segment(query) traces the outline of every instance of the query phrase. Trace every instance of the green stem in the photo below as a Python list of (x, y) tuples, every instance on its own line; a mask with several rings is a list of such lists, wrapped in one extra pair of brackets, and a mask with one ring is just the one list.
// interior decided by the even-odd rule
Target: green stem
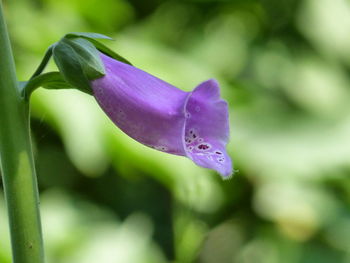
[(40, 87), (42, 87), (48, 89), (73, 89), (74, 87), (67, 83), (59, 72), (49, 72), (37, 76), (31, 79), (27, 82), (21, 82), (19, 83), (21, 92), (21, 94), (25, 99), (28, 102), (33, 91)]
[(1, 169), (6, 202), (8, 211), (13, 257), (13, 263), (43, 263), (44, 259), (43, 244), (41, 230), (37, 184), (31, 145), (29, 121), (29, 105), (20, 94), (15, 73), (15, 68), (10, 43), (2, 10), (2, 5), (0, 1), (0, 112), (0, 153)]
[(44, 57), (41, 62), (37, 69), (33, 74), (30, 79), (32, 79), (37, 76), (41, 74), (45, 68), (49, 61), (52, 55), (52, 50), (54, 45), (51, 45), (47, 50), (44, 56)]

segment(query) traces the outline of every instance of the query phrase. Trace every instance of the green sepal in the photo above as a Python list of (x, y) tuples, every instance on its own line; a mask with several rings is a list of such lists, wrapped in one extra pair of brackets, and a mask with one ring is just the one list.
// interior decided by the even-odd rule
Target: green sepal
[(94, 45), (85, 39), (81, 38), (75, 38), (71, 39), (63, 38), (61, 41), (71, 46), (74, 50), (78, 56), (80, 63), (82, 67), (83, 71), (88, 79), (89, 80), (93, 80), (101, 77), (105, 75), (105, 69), (99, 54), (97, 50)]
[(94, 39), (86, 39), (89, 41), (101, 52), (114, 59), (127, 64), (132, 65), (129, 61), (112, 50), (106, 46), (99, 42)]
[(67, 34), (63, 37), (68, 38), (74, 38), (78, 37), (94, 39), (104, 39), (113, 40), (112, 38), (102, 34), (97, 33), (85, 32), (72, 32)]
[(20, 87), (22, 91), (22, 95), (25, 99), (29, 99), (30, 96), (32, 92), (36, 89), (40, 87), (42, 87), (46, 89), (74, 89), (75, 87), (66, 82), (63, 77), (59, 72), (48, 72), (50, 73), (45, 73), (38, 76), (34, 77), (28, 81), (25, 81), (19, 82), (19, 87)]
[(54, 60), (61, 73), (66, 81), (80, 90), (87, 93), (92, 94), (92, 90), (90, 85), (89, 80), (84, 71), (81, 61), (82, 60), (73, 47), (65, 41), (61, 40), (54, 46), (53, 50), (53, 54)]
[(64, 38), (70, 38), (68, 39), (77, 38), (83, 38), (87, 40), (93, 44), (99, 51), (117, 60), (127, 64), (132, 65), (129, 61), (112, 50), (103, 44), (94, 39), (102, 39), (113, 40), (113, 39), (109, 37), (102, 34), (95, 33), (79, 32), (74, 32), (66, 34)]
[[(113, 40), (110, 37), (96, 33), (74, 32), (67, 34), (58, 42), (49, 47), (41, 63), (28, 82), (19, 82), (19, 86), (25, 99), (29, 99), (30, 94), (37, 88), (41, 86), (48, 89), (60, 89), (75, 88), (92, 95), (91, 81), (105, 75), (105, 70), (104, 65), (100, 57), (99, 51), (114, 59), (131, 65), (130, 62), (106, 46), (94, 39), (104, 39)], [(53, 72), (42, 74), (42, 73), (52, 55), (60, 72)]]
[(79, 37), (63, 37), (53, 48), (53, 56), (58, 68), (67, 82), (85, 92), (92, 94), (92, 90), (89, 82), (105, 75), (105, 71), (104, 66), (97, 49), (88, 39)]

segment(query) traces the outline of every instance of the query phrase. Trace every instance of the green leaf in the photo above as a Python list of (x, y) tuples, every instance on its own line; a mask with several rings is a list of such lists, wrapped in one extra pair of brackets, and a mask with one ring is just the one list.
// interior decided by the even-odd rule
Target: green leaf
[(66, 39), (65, 38), (60, 41), (71, 46), (74, 50), (78, 56), (83, 71), (88, 79), (89, 80), (93, 80), (101, 77), (105, 75), (105, 70), (99, 54), (97, 50), (93, 44), (86, 40), (82, 38)]
[(19, 86), (22, 90), (22, 95), (27, 99), (29, 98), (32, 92), (36, 89), (40, 87), (42, 87), (46, 89), (72, 89), (76, 88), (74, 87), (65, 81), (62, 75), (58, 72), (50, 72), (35, 77), (26, 82), (19, 82)]
[(60, 41), (54, 46), (53, 50), (53, 54), (54, 60), (61, 73), (66, 81), (80, 90), (87, 93), (92, 94), (92, 91), (89, 80), (85, 74), (82, 67), (79, 56), (73, 48), (73, 47), (64, 41)]
[(65, 35), (66, 38), (82, 37), (84, 38), (99, 39), (106, 39), (111, 40), (113, 39), (105, 35), (97, 33), (83, 32), (72, 32)]

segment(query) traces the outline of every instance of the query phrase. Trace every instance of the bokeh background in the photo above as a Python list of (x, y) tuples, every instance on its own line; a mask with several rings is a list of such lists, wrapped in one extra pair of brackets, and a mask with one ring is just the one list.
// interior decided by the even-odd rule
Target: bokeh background
[[(141, 145), (126, 136), (108, 120), (92, 97), (72, 90), (48, 91), (39, 88), (32, 97), (32, 129), (41, 200), (41, 207), (47, 259), (49, 263), (156, 263), (160, 262), (247, 263), (350, 263), (350, 4), (349, 0), (189, 0), (185, 1), (137, 0), (6, 0), (4, 4), (16, 62), (19, 80), (26, 80), (34, 71), (48, 46), (68, 32), (99, 32), (113, 37), (115, 42), (103, 42), (139, 67), (187, 91), (206, 79), (215, 78), (220, 82), (223, 96), (230, 104), (231, 140), (228, 147), (237, 171), (233, 179), (224, 182), (216, 173), (198, 167), (185, 158), (165, 154)], [(0, 263), (11, 262), (6, 213), (2, 193), (0, 203)], [(56, 69), (52, 63), (47, 70)]]

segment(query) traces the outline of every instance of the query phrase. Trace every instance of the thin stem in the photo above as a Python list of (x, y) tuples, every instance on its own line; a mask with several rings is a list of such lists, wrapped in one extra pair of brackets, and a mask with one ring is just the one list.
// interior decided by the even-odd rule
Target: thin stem
[(44, 263), (44, 255), (39, 210), (39, 206), (37, 185), (31, 145), (29, 126), (29, 105), (20, 94), (17, 82), (14, 63), (8, 35), (2, 11), (2, 5), (0, 1), (0, 112), (0, 152), (1, 168), (6, 202), (8, 211), (13, 257), (13, 263)]
[(49, 61), (52, 55), (52, 50), (54, 45), (51, 45), (47, 50), (44, 56), (44, 57), (41, 62), (37, 69), (33, 74), (30, 79), (32, 79), (37, 76), (41, 74), (45, 68)]
[(59, 72), (49, 72), (37, 76), (31, 79), (27, 82), (20, 82), (19, 84), (22, 97), (27, 101), (29, 100), (31, 95), (37, 88), (42, 87), (48, 89), (70, 89), (74, 88), (74, 87), (67, 83)]

